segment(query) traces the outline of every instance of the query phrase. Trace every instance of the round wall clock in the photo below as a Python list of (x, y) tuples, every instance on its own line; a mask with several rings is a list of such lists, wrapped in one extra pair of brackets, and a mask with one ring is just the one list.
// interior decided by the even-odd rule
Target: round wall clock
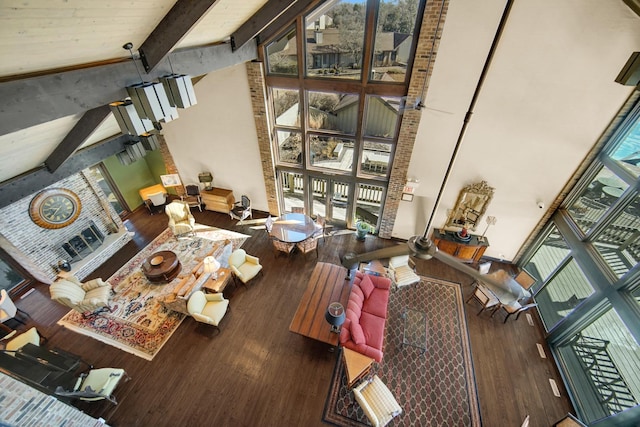
[(29, 212), (30, 216), (34, 223), (41, 227), (52, 229), (62, 228), (72, 223), (78, 218), (81, 208), (81, 203), (79, 197), (73, 192), (67, 189), (59, 188), (55, 188), (42, 191), (35, 196), (30, 203)]

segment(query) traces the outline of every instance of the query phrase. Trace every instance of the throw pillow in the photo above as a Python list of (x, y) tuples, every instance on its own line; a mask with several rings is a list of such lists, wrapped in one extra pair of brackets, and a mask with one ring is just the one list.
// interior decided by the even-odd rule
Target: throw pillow
[(362, 280), (359, 285), (361, 290), (363, 291), (365, 297), (368, 299), (370, 296), (375, 287), (368, 274), (365, 274), (363, 279)]
[(341, 328), (340, 339), (340, 343), (343, 344), (351, 339), (350, 328), (351, 323), (351, 319), (347, 318), (346, 318)]
[(360, 324), (355, 322), (351, 322), (350, 330), (351, 336), (353, 340), (357, 345), (364, 344), (366, 343), (365, 336), (364, 332)]

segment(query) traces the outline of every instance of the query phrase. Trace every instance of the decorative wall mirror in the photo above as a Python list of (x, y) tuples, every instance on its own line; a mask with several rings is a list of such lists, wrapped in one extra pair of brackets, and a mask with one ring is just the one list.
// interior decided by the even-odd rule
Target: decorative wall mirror
[(480, 183), (472, 184), (465, 187), (461, 191), (454, 209), (451, 212), (446, 224), (447, 227), (457, 227), (475, 230), (479, 224), (482, 217), (486, 211), (487, 207), (493, 196), (494, 192), (494, 188), (489, 186), (486, 181), (481, 181)]

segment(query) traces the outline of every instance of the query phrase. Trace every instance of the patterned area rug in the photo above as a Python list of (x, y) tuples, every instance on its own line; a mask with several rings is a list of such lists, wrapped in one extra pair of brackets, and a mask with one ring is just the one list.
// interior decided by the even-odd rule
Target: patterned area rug
[[(387, 386), (403, 409), (403, 413), (391, 421), (390, 426), (480, 426), (481, 423), (467, 328), (460, 285), (442, 280), (423, 277), (423, 281), (417, 285), (392, 291), (390, 295), (384, 345), (384, 357), (381, 364), (374, 363), (371, 373), (376, 373)], [(368, 426), (371, 425), (351, 392), (347, 389), (343, 363), (339, 354), (325, 406), (323, 421), (340, 426)], [(406, 307), (426, 312), (427, 348), (425, 355), (420, 348), (402, 346), (404, 322), (401, 314)]]
[[(172, 292), (184, 276), (194, 268), (204, 256), (214, 250), (214, 255), (224, 267), (231, 251), (240, 247), (249, 236), (231, 231), (210, 227), (198, 226), (197, 237), (177, 240), (169, 229), (165, 231), (108, 279), (115, 292), (111, 305), (112, 311), (85, 318), (75, 310), (70, 311), (57, 323), (71, 330), (91, 337), (148, 360), (152, 360), (182, 322), (184, 315), (165, 308), (159, 301), (165, 295)], [(151, 284), (146, 278), (140, 268), (143, 262), (150, 255), (163, 249), (175, 252), (183, 267), (178, 277), (169, 283), (163, 285)]]

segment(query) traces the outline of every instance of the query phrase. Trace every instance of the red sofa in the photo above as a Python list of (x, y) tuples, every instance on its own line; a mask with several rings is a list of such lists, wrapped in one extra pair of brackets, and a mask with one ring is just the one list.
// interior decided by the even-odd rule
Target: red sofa
[(383, 355), (382, 351), (387, 313), (387, 308), (391, 283), (389, 278), (357, 272), (349, 297), (346, 313), (346, 319), (341, 329), (340, 340), (341, 345), (381, 362)]

